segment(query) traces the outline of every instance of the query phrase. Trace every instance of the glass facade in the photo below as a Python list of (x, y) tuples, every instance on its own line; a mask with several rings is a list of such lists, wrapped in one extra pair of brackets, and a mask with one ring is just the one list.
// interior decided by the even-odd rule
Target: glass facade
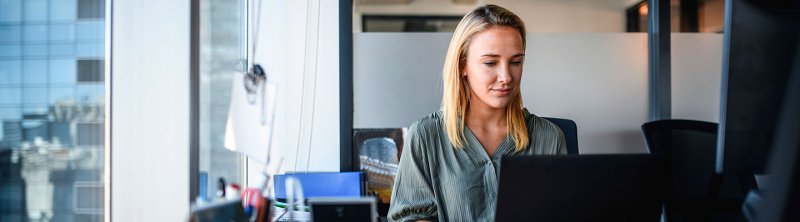
[(104, 0), (0, 0), (0, 221), (99, 221), (103, 220), (104, 154), (104, 43)]
[(200, 25), (200, 80), (199, 95), (200, 99), (199, 138), (199, 172), (197, 184), (200, 197), (211, 199), (215, 198), (218, 178), (223, 178), (229, 183), (243, 184), (245, 177), (243, 167), (245, 159), (241, 154), (227, 150), (224, 146), (225, 129), (229, 107), (231, 85), (234, 75), (243, 71), (246, 63), (246, 4), (246, 0), (201, 0)]

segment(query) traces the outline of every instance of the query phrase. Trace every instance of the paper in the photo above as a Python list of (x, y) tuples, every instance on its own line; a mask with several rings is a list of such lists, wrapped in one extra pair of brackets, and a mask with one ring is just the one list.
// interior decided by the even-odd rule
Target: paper
[(250, 158), (261, 163), (267, 163), (273, 131), (273, 122), (275, 111), (277, 85), (270, 83), (259, 83), (254, 94), (248, 94), (245, 89), (242, 75), (236, 75), (233, 79), (231, 90), (230, 107), (226, 126), (224, 146), (230, 150), (239, 152), (246, 155)]
[[(286, 209), (277, 207), (273, 207), (272, 221), (278, 222), (291, 221), (289, 215), (286, 211)], [(293, 217), (293, 221), (298, 222), (312, 221), (311, 220), (311, 213), (306, 211), (292, 211), (294, 212)]]

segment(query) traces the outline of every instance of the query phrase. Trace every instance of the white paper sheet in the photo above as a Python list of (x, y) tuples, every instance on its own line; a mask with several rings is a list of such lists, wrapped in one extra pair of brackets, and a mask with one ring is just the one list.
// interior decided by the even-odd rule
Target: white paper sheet
[(231, 89), (230, 108), (226, 125), (225, 138), (224, 146), (230, 150), (239, 152), (261, 163), (266, 163), (269, 154), (273, 129), (273, 122), (275, 111), (277, 85), (270, 83), (260, 83), (256, 94), (248, 95), (244, 87), (242, 75), (237, 75), (233, 80)]

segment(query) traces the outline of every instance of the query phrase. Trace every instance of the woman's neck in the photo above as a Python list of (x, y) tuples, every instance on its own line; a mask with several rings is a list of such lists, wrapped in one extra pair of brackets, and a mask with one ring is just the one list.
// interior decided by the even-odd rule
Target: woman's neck
[(467, 125), (467, 126), (474, 127), (487, 128), (504, 127), (507, 125), (506, 118), (507, 114), (505, 109), (498, 109), (489, 107), (482, 104), (471, 104), (468, 108), (465, 120)]

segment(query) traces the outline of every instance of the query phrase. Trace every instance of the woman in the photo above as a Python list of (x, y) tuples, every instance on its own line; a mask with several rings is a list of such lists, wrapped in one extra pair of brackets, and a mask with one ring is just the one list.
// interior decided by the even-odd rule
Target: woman
[(451, 40), (443, 70), (444, 92), (441, 110), (413, 123), (409, 129), (394, 186), (388, 220), (394, 221), (494, 221), (500, 157), (506, 155), (545, 155), (566, 154), (566, 146), (563, 134), (558, 127), (546, 120), (529, 113), (522, 105), (520, 86), (525, 48), (525, 28), (520, 18), (504, 8), (494, 5), (480, 6), (465, 16), (458, 25)]

